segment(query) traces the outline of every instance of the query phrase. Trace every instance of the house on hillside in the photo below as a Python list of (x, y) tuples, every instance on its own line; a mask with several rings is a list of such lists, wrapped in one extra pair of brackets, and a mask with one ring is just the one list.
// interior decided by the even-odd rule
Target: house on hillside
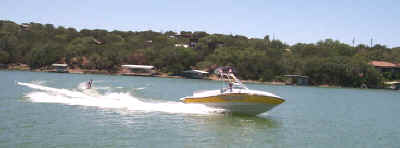
[(147, 48), (152, 46), (153, 42), (152, 40), (147, 40), (144, 42), (144, 46)]
[(399, 73), (400, 73), (400, 64), (398, 63), (393, 63), (385, 61), (372, 61), (368, 63), (373, 66), (374, 66), (377, 70), (381, 72), (381, 73), (390, 72), (394, 75), (395, 75)]
[(30, 25), (26, 23), (24, 23), (20, 25), (20, 28), (24, 31), (28, 31), (30, 27)]
[(94, 38), (93, 37), (93, 42), (98, 45), (102, 45), (104, 42), (98, 40)]
[(191, 38), (189, 41), (189, 46), (193, 48), (196, 47), (197, 43), (198, 43), (199, 39), (195, 38)]
[(172, 37), (180, 39), (184, 38), (189, 39), (189, 42), (186, 44), (185, 45), (189, 46), (184, 48), (192, 47), (190, 48), (195, 48), (199, 40), (199, 38), (197, 38), (190, 34), (179, 34), (175, 35)]

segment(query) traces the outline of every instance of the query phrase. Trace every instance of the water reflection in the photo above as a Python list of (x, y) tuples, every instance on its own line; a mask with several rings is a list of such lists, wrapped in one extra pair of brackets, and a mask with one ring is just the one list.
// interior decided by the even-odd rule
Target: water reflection
[(213, 124), (217, 126), (231, 127), (234, 128), (254, 128), (258, 129), (275, 128), (279, 128), (280, 124), (278, 120), (268, 116), (248, 116), (244, 115), (228, 114), (224, 114), (222, 115), (218, 115), (210, 116), (207, 118), (205, 118), (206, 122), (208, 122), (208, 124)]
[[(265, 145), (276, 146), (283, 140), (283, 134), (281, 134), (281, 130), (282, 122), (278, 119), (271, 116), (248, 116), (240, 115), (225, 114), (221, 115), (199, 116), (187, 116), (184, 118), (187, 126), (186, 128), (192, 131), (186, 134), (194, 136), (191, 140), (197, 143), (202, 143), (209, 147), (229, 147), (233, 146), (246, 147), (255, 147), (260, 146), (264, 147)], [(207, 145), (209, 144), (215, 144), (213, 145)]]

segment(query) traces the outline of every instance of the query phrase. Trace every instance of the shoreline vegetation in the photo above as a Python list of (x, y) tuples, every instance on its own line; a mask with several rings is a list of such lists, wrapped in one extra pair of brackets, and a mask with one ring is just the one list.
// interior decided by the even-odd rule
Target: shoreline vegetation
[[(7, 68), (0, 68), (0, 70), (19, 71), (41, 72), (51, 72), (58, 73), (53, 71), (55, 70), (51, 68), (47, 69), (31, 69), (28, 65), (22, 64), (20, 65), (16, 64), (12, 64), (7, 66)], [(112, 75), (123, 75), (125, 74), (121, 71), (113, 73), (105, 70), (76, 69), (68, 69), (68, 74), (93, 74)], [(250, 80), (241, 80), (242, 82), (247, 83), (261, 84), (274, 85), (287, 85), (283, 82), (265, 82)], [(166, 78), (170, 78), (187, 79), (183, 76), (174, 76), (170, 75), (167, 73), (158, 73), (158, 74), (150, 76), (143, 76), (146, 77), (155, 77)], [(207, 77), (202, 80), (207, 80), (220, 81), (216, 75), (213, 74), (208, 77)], [(331, 86), (327, 86), (325, 87), (329, 87)], [(190, 79), (192, 78), (187, 78)], [(333, 86), (336, 87), (338, 86)]]
[(233, 66), (238, 73), (238, 77), (245, 82), (283, 85), (282, 75), (300, 75), (309, 77), (309, 85), (320, 86), (349, 87), (359, 88), (363, 86), (370, 88), (383, 88), (385, 81), (400, 80), (400, 71), (382, 71), (369, 64), (372, 61), (386, 61), (394, 63), (400, 63), (400, 47), (389, 48), (384, 45), (376, 44), (366, 45), (362, 44), (356, 45), (349, 45), (336, 40), (326, 39), (313, 43), (300, 43), (289, 45), (278, 39), (272, 39), (267, 35), (263, 38), (250, 38), (240, 35), (211, 34), (201, 31), (162, 32), (148, 31), (110, 31), (98, 29), (91, 30), (87, 29), (78, 30), (61, 26), (56, 27), (51, 24), (29, 23), (17, 24), (11, 21), (0, 20), (0, 66), (10, 70), (48, 71), (50, 66), (55, 63), (68, 64), (71, 73), (119, 74), (122, 64), (153, 65), (161, 77), (180, 77), (176, 76), (186, 70), (193, 70), (197, 69), (211, 72), (219, 66)]

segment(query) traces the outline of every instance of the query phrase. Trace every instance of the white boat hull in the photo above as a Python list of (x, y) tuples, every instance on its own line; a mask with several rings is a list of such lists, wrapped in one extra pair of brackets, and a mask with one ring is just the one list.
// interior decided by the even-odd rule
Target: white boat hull
[(236, 114), (255, 115), (263, 113), (268, 111), (275, 107), (277, 105), (268, 104), (250, 103), (242, 103), (234, 102), (230, 102), (228, 103), (202, 103), (205, 105), (210, 107), (224, 109), (224, 111), (235, 114)]
[(218, 89), (213, 91), (204, 91), (199, 93), (195, 93), (194, 96), (185, 97), (180, 100), (185, 103), (190, 103), (203, 104), (215, 108), (223, 109), (227, 112), (250, 115), (256, 115), (270, 110), (275, 107), (284, 102), (280, 97), (270, 93), (266, 92), (250, 90), (233, 90), (230, 92), (221, 93)]

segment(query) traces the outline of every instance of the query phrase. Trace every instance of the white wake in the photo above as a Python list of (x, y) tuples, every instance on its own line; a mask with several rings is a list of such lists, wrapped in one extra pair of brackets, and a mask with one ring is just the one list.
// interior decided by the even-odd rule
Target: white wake
[(208, 114), (218, 112), (222, 110), (212, 108), (199, 104), (186, 104), (179, 102), (144, 102), (133, 96), (128, 93), (118, 93), (114, 92), (103, 94), (99, 93), (93, 89), (84, 89), (81, 83), (78, 87), (79, 90), (74, 90), (54, 88), (41, 85), (37, 84), (17, 82), (18, 85), (25, 86), (30, 88), (34, 90), (34, 91), (27, 93), (26, 97), (33, 102), (46, 103), (57, 103), (71, 105), (88, 106), (104, 108), (126, 109), (131, 111), (154, 112), (180, 113), (197, 114)]

